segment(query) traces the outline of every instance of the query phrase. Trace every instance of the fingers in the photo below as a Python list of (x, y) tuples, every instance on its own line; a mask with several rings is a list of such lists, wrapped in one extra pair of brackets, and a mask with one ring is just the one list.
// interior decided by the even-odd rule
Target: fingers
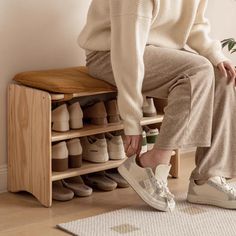
[(236, 78), (236, 72), (234, 66), (229, 62), (224, 62), (219, 64), (217, 65), (219, 66), (217, 66), (220, 71), (222, 75), (228, 79), (227, 82), (228, 85), (230, 82), (235, 80)]
[(228, 63), (225, 63), (224, 66), (226, 69), (231, 79), (231, 80), (235, 80), (236, 76), (236, 72), (234, 66)]
[(139, 154), (141, 151), (141, 135), (127, 135), (125, 139), (125, 152), (128, 157), (129, 157), (135, 154), (139, 155)]
[(228, 76), (227, 77), (227, 72), (225, 68), (223, 63), (220, 63), (218, 66), (218, 68), (222, 74), (223, 76), (227, 78)]

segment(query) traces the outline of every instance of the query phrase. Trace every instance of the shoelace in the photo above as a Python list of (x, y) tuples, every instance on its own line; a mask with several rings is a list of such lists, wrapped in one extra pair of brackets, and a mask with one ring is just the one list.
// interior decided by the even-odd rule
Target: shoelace
[(228, 184), (226, 181), (227, 180), (223, 177), (220, 177), (222, 186), (223, 189), (230, 193), (236, 198), (236, 189)]
[(167, 202), (167, 206), (168, 208), (170, 207), (170, 203), (173, 201), (174, 197), (174, 195), (170, 192), (166, 182), (158, 180), (154, 177), (151, 177), (151, 180), (154, 185), (158, 191), (162, 196), (166, 198)]

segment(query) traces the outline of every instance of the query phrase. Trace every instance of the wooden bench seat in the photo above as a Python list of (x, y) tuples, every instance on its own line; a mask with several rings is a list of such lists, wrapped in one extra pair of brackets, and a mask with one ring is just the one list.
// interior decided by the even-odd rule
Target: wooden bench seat
[(13, 80), (30, 87), (39, 89), (47, 91), (51, 94), (52, 101), (63, 100), (69, 100), (75, 97), (78, 97), (106, 93), (115, 92), (117, 91), (116, 87), (108, 83), (93, 77), (88, 74), (88, 69), (84, 66), (79, 66), (81, 67), (76, 67), (50, 70), (36, 71), (23, 72), (16, 75)]

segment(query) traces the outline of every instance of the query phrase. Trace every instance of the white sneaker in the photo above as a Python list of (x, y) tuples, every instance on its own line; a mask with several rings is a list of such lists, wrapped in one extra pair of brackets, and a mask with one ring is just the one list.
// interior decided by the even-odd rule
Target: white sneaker
[(157, 115), (157, 112), (155, 107), (153, 98), (148, 98), (145, 96), (143, 96), (143, 107), (142, 105), (143, 115), (145, 117), (152, 117)]
[(106, 136), (108, 152), (109, 156), (109, 159), (114, 160), (119, 160), (127, 158), (125, 153), (123, 141), (121, 136), (120, 135), (116, 136), (111, 134), (112, 133), (106, 133), (105, 136)]
[(92, 162), (100, 163), (105, 162), (109, 160), (109, 157), (107, 149), (107, 143), (105, 137), (106, 136), (102, 136), (94, 135), (92, 136), (88, 136), (80, 138), (81, 144), (83, 149), (82, 158), (85, 160)]
[(69, 105), (68, 109), (70, 118), (70, 128), (73, 129), (79, 129), (83, 127), (83, 112), (82, 110), (79, 102), (76, 102), (74, 103), (70, 105)]
[(119, 172), (122, 176), (131, 186), (142, 199), (149, 205), (156, 209), (163, 211), (172, 211), (175, 206), (174, 195), (170, 193), (170, 192), (167, 186), (167, 179), (171, 166), (172, 165), (167, 165), (161, 164), (157, 166), (154, 174), (151, 168), (143, 168), (136, 164), (136, 155), (128, 158), (118, 169)]
[(190, 180), (187, 198), (187, 201), (198, 204), (205, 204), (212, 205), (224, 208), (232, 209), (236, 209), (236, 189), (228, 184), (225, 179), (225, 178), (218, 176), (213, 177), (209, 178), (207, 182), (201, 185), (197, 185), (194, 180)]
[(66, 103), (58, 107), (54, 109), (53, 108), (52, 115), (52, 130), (61, 132), (68, 131), (69, 129), (69, 114)]

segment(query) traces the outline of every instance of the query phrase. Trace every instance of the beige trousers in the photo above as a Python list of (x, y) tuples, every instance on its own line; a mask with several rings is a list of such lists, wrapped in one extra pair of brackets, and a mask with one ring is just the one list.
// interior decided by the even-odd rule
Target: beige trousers
[[(210, 178), (208, 177), (218, 175), (228, 178), (236, 177), (236, 137), (236, 93), (233, 81), (227, 84), (227, 79), (221, 75), (217, 69), (204, 57), (197, 54), (183, 50), (170, 49), (148, 45), (145, 50), (144, 56), (145, 72), (142, 89), (143, 94), (151, 97), (162, 98), (168, 98), (168, 104), (164, 109), (165, 114), (155, 146), (164, 149), (173, 149), (191, 147), (197, 147), (195, 159), (196, 167), (192, 172), (190, 179), (193, 178), (197, 180)], [(86, 62), (90, 75), (115, 85), (110, 58), (110, 51), (91, 52), (87, 57)]]

